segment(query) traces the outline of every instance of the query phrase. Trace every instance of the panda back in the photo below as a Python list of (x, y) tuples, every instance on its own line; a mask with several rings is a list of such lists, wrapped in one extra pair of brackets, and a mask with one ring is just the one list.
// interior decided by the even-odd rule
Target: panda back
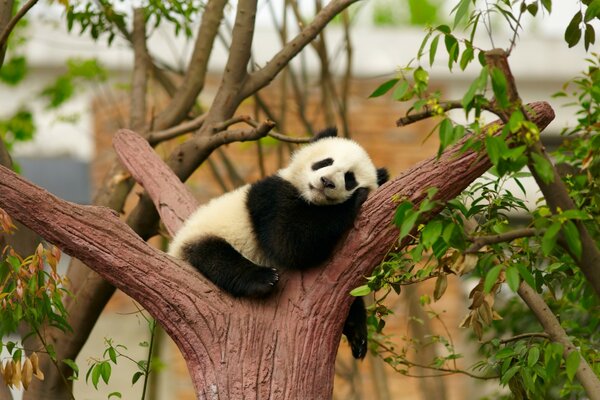
[(200, 207), (188, 218), (172, 240), (169, 249), (169, 254), (177, 258), (185, 259), (182, 248), (187, 244), (199, 241), (207, 237), (218, 237), (223, 239), (247, 259), (259, 265), (265, 265), (265, 259), (257, 245), (246, 203), (247, 196), (250, 185), (246, 185), (213, 199), (206, 204)]

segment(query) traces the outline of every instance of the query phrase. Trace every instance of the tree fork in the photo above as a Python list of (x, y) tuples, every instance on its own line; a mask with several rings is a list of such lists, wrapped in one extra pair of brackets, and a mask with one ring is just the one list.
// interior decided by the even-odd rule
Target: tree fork
[[(363, 282), (363, 277), (370, 274), (387, 250), (396, 242), (398, 233), (390, 222), (396, 206), (393, 196), (402, 196), (418, 204), (425, 196), (425, 188), (438, 187), (438, 199), (443, 202), (454, 197), (491, 166), (486, 157), (472, 152), (460, 152), (460, 142), (438, 158), (426, 160), (383, 186), (367, 200), (353, 228), (339, 246), (336, 255), (324, 266), (307, 271), (286, 273), (273, 296), (262, 301), (231, 298), (206, 280), (189, 265), (147, 245), (111, 211), (103, 207), (77, 205), (61, 200), (21, 178), (8, 169), (0, 167), (0, 207), (72, 256), (79, 258), (106, 279), (136, 300), (156, 318), (178, 345), (185, 358), (199, 398), (217, 398), (266, 397), (280, 399), (299, 398), (330, 399), (333, 388), (334, 362), (343, 324), (352, 300), (348, 292)], [(541, 130), (553, 119), (553, 111), (547, 103), (538, 103), (532, 106), (537, 110), (534, 118)]]

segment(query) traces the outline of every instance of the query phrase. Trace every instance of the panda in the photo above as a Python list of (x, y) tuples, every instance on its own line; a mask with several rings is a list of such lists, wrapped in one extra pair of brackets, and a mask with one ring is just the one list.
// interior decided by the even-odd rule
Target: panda
[[(353, 140), (338, 137), (336, 128), (328, 128), (315, 135), (311, 142), (294, 153), (288, 166), (273, 175), (220, 196), (200, 207), (188, 218), (174, 237), (169, 247), (169, 255), (189, 262), (217, 286), (235, 297), (263, 298), (273, 292), (278, 281), (280, 270), (303, 270), (319, 265), (328, 259), (340, 238), (350, 229), (368, 193), (387, 181), (389, 172), (384, 168), (376, 168), (364, 149)], [(367, 332), (365, 307), (362, 298), (357, 297), (352, 305), (343, 332), (349, 340), (354, 358), (363, 358), (366, 353)]]

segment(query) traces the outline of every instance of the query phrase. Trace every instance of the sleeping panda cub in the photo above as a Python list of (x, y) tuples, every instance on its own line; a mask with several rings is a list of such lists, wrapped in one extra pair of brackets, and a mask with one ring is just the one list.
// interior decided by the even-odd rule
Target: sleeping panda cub
[[(295, 152), (289, 165), (275, 174), (250, 185), (246, 185), (212, 200), (194, 211), (170, 243), (169, 254), (189, 262), (220, 288), (237, 297), (264, 297), (273, 291), (282, 270), (302, 270), (319, 265), (328, 259), (338, 241), (351, 226), (368, 194), (388, 179), (388, 171), (383, 168), (377, 169), (363, 148), (351, 140), (337, 137), (336, 128), (329, 128), (317, 134), (311, 143)], [(366, 353), (366, 314), (362, 298), (355, 298), (343, 330), (350, 343), (354, 357), (363, 358)]]

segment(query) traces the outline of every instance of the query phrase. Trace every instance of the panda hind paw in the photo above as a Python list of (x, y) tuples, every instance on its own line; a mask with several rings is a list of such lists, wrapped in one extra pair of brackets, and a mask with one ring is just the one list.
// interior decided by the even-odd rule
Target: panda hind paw
[(257, 298), (264, 297), (271, 293), (274, 290), (275, 286), (279, 280), (279, 275), (277, 269), (271, 268), (257, 267), (247, 271), (242, 278), (240, 277), (238, 288), (239, 292), (238, 295), (242, 297), (252, 297)]

